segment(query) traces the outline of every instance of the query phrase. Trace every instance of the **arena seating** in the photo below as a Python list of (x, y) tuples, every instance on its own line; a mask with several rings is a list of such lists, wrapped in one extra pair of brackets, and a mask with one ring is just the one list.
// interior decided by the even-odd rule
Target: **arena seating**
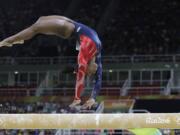
[(133, 83), (132, 87), (129, 89), (128, 94), (128, 95), (133, 96), (138, 96), (142, 95), (141, 96), (145, 95), (149, 96), (147, 95), (162, 95), (165, 87), (167, 85), (167, 81), (163, 84), (165, 85), (160, 84), (162, 83), (158, 81), (156, 82), (152, 82), (154, 83), (147, 82), (143, 83), (137, 82)]
[(16, 96), (14, 97), (19, 96), (35, 96), (36, 88), (38, 86), (31, 85), (29, 86), (14, 86), (0, 87), (0, 98), (2, 95), (2, 97), (6, 96), (11, 97)]

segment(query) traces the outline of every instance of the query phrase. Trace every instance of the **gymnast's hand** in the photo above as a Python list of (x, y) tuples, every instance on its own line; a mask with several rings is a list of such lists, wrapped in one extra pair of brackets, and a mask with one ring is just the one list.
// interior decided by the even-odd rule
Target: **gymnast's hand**
[(7, 47), (11, 47), (15, 44), (23, 44), (25, 42), (23, 40), (17, 41), (12, 42), (12, 41), (7, 38), (8, 39), (4, 39), (4, 40), (0, 42), (0, 47), (6, 46)]

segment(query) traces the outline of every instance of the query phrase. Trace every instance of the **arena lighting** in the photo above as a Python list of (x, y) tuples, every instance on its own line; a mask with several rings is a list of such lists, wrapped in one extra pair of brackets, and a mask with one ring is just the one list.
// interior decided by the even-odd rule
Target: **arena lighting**
[(18, 71), (14, 71), (14, 74), (18, 74), (19, 72)]
[(111, 69), (109, 69), (109, 72), (112, 73), (114, 71)]
[(142, 128), (161, 128), (176, 129), (180, 127), (180, 113), (152, 114), (153, 113), (139, 114), (135, 114), (129, 113), (131, 114), (0, 114), (0, 128), (3, 129), (56, 129), (60, 128), (67, 129), (123, 129)]

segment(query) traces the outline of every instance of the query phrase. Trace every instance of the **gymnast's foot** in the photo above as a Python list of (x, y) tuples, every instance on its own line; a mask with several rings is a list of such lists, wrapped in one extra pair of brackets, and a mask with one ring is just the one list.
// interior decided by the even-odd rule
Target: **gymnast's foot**
[(0, 47), (6, 46), (7, 47), (11, 47), (15, 44), (23, 44), (24, 42), (24, 40), (22, 40), (16, 41), (11, 43), (11, 42), (8, 41), (10, 40), (6, 40), (6, 39), (0, 42)]

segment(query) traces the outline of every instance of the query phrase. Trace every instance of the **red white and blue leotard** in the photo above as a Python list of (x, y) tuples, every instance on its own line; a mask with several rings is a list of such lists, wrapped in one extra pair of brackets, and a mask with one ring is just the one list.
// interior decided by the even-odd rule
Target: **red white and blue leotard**
[(78, 68), (76, 84), (75, 91), (75, 99), (80, 99), (81, 94), (84, 88), (84, 84), (85, 76), (88, 65), (88, 64), (93, 57), (96, 56), (96, 63), (98, 66), (95, 76), (95, 80), (94, 87), (92, 91), (91, 97), (95, 99), (99, 92), (101, 88), (102, 78), (102, 70), (101, 55), (101, 51), (102, 47), (101, 42), (97, 34), (94, 30), (87, 26), (77, 22), (73, 22), (75, 26), (75, 29), (74, 34), (77, 38), (77, 42), (76, 49), (79, 50), (78, 59)]

